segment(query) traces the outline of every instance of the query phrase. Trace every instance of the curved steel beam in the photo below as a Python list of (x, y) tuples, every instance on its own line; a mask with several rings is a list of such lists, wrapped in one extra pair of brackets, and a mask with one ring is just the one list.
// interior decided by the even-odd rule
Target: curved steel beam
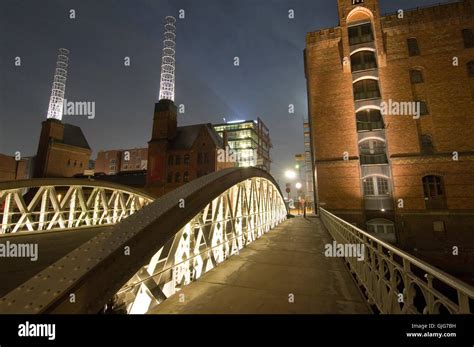
[[(97, 313), (120, 288), (155, 255), (157, 251), (211, 201), (236, 184), (257, 177), (268, 180), (273, 186), (278, 187), (272, 176), (260, 169), (254, 168), (237, 169), (233, 168), (223, 170), (207, 175), (182, 186), (151, 203), (112, 228), (101, 233), (73, 251), (19, 287), (0, 299), (0, 312), (5, 313)], [(283, 203), (283, 196), (277, 187), (278, 195)], [(179, 207), (184, 198), (185, 208)]]
[(37, 179), (18, 180), (12, 181), (0, 182), (0, 191), (4, 191), (18, 189), (46, 186), (73, 186), (94, 187), (111, 189), (139, 195), (153, 200), (157, 198), (144, 191), (130, 187), (125, 185), (98, 180), (75, 178), (35, 178)]
[(112, 183), (82, 179), (60, 179), (50, 178), (44, 179), (21, 180), (0, 183), (0, 234), (6, 234), (26, 231), (37, 232), (89, 227), (99, 225), (112, 225), (120, 221), (154, 200), (153, 196), (139, 190)]

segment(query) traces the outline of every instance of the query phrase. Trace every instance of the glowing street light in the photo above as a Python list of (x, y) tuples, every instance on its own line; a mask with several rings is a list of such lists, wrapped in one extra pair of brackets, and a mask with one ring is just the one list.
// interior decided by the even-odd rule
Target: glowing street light
[(295, 184), (297, 190), (300, 190), (302, 187), (302, 185), (299, 181), (297, 184), (296, 182), (296, 186)]
[(289, 179), (295, 179), (296, 177), (296, 172), (292, 170), (287, 170), (285, 173), (285, 177)]

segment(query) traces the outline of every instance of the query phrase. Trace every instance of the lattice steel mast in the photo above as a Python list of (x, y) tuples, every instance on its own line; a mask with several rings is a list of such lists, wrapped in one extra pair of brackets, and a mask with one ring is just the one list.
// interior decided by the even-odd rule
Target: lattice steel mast
[(47, 116), (48, 120), (50, 118), (61, 120), (63, 113), (63, 107), (65, 90), (67, 75), (68, 60), (69, 50), (64, 48), (60, 48), (58, 54), (57, 61), (51, 94)]
[(163, 46), (163, 50), (161, 70), (161, 79), (160, 84), (159, 101), (164, 99), (174, 101), (175, 93), (174, 86), (175, 88), (175, 53), (176, 25), (175, 27), (176, 19), (172, 16), (165, 16), (165, 28)]

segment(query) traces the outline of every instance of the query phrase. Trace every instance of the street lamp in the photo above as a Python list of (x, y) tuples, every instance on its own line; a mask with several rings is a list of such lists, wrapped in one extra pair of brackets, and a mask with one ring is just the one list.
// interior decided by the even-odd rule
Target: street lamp
[(289, 179), (291, 179), (291, 180), (296, 178), (296, 172), (292, 170), (287, 170), (285, 173), (285, 177)]
[(299, 182), (298, 181), (295, 185), (297, 191), (298, 201), (298, 214), (300, 213), (301, 203), (301, 196), (302, 190), (301, 192), (302, 184)]

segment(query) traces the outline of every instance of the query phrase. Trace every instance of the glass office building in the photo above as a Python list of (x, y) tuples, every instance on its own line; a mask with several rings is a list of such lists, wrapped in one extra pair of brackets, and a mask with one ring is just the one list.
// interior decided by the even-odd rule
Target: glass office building
[(260, 118), (256, 120), (247, 120), (235, 121), (214, 125), (215, 131), (223, 138), (227, 136), (228, 145), (233, 157), (236, 158), (236, 167), (250, 167), (254, 166), (264, 169), (269, 172), (271, 163), (270, 152), (271, 144), (269, 130)]

